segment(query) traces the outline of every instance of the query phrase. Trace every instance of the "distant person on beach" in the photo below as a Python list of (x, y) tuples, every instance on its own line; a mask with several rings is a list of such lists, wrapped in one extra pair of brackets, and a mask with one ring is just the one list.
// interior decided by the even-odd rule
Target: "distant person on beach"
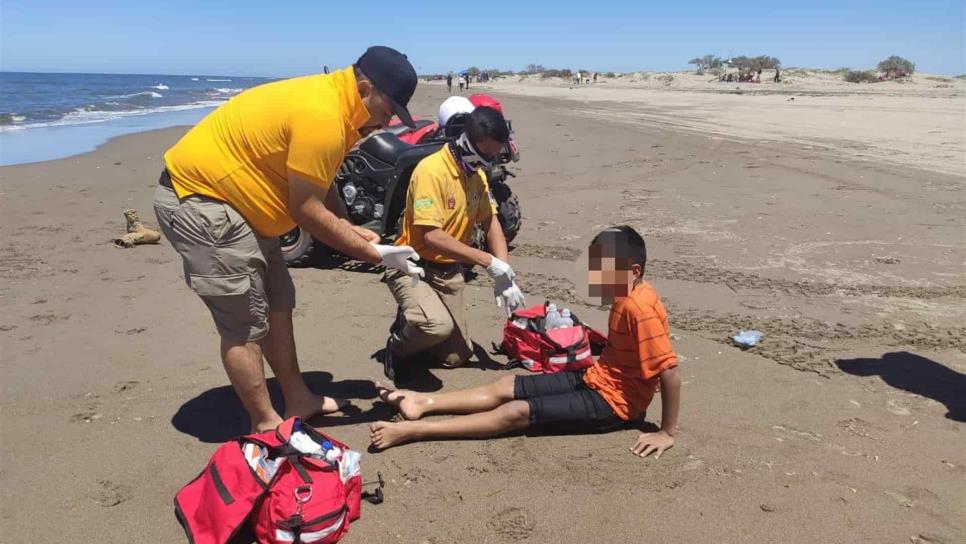
[(448, 91), (450, 94), (452, 91), (452, 82), (453, 78), (452, 77), (452, 73), (448, 73), (446, 77), (446, 83)]
[[(369, 48), (354, 65), (329, 75), (318, 74), (268, 83), (244, 91), (216, 109), (185, 134), (164, 156), (165, 166), (153, 202), (162, 232), (182, 258), (186, 283), (209, 308), (220, 337), (220, 353), (227, 375), (249, 416), (253, 433), (275, 428), (283, 420), (271, 404), (265, 378), (263, 355), (267, 360), (284, 394), (285, 416), (305, 417), (338, 411), (344, 403), (312, 392), (303, 380), (297, 358), (292, 319), (296, 291), (280, 249), (279, 236), (300, 226), (322, 242), (358, 260), (415, 275), (422, 273), (410, 260), (417, 255), (411, 247), (380, 245), (377, 233), (352, 225), (327, 206), (329, 189), (347, 151), (362, 137), (387, 126), (393, 115), (413, 127), (407, 105), (417, 85), (417, 74), (404, 54), (390, 48), (378, 46)], [(174, 358), (180, 338), (171, 337)]]
[(779, 83), (781, 80), (780, 71), (781, 70), (777, 67), (776, 66), (775, 71), (774, 80), (773, 78), (774, 83)]
[[(428, 357), (449, 368), (463, 365), (472, 354), (464, 297), (464, 265), (478, 266), (486, 270), (493, 282), (495, 302), (509, 311), (523, 304), (524, 296), (514, 280), (515, 273), (508, 263), (507, 243), (484, 171), (510, 143), (509, 126), (500, 112), (490, 107), (473, 108), (470, 103), (461, 135), (418, 163), (411, 176), (398, 244), (411, 245), (419, 254), (420, 264), (426, 273), (425, 280), (414, 285), (406, 274), (393, 270), (386, 271), (385, 281), (398, 307), (395, 320), (390, 329), (383, 363), (386, 376), (391, 379), (406, 371), (416, 356)], [(463, 111), (459, 103), (467, 100), (462, 97), (450, 97), (441, 108), (440, 123), (450, 122), (448, 103)], [(485, 232), (487, 252), (477, 249), (470, 242), (477, 225)]]
[[(640, 423), (658, 388), (661, 393), (662, 415), (660, 431), (641, 433), (630, 450), (633, 454), (645, 457), (652, 453), (657, 457), (674, 445), (680, 405), (681, 378), (677, 369), (677, 359), (670, 342), (666, 311), (656, 291), (642, 278), (647, 260), (644, 240), (630, 227), (622, 226), (603, 230), (589, 245), (589, 278), (591, 294), (613, 304), (610, 314), (607, 346), (596, 363), (584, 372), (565, 372), (531, 375), (507, 375), (487, 385), (467, 390), (434, 394), (379, 388), (380, 397), (398, 410), (404, 421), (370, 424), (370, 440), (375, 449), (384, 449), (408, 442), (449, 438), (485, 438), (528, 429), (551, 429), (559, 431), (600, 432), (620, 429), (631, 423)], [(466, 414), (451, 418), (422, 421), (429, 414)]]
[(458, 80), (460, 93), (461, 92), (462, 92), (467, 85), (466, 77), (462, 75), (460, 75)]

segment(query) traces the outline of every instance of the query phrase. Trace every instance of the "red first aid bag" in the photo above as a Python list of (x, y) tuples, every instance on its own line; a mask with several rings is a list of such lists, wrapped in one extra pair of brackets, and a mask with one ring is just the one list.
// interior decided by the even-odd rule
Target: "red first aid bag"
[(606, 344), (606, 337), (594, 329), (581, 322), (576, 315), (570, 314), (575, 326), (545, 330), (546, 304), (514, 311), (505, 324), (501, 351), (510, 358), (509, 367), (521, 366), (533, 372), (552, 373), (563, 371), (579, 371), (595, 364), (593, 356), (599, 355)]
[[(192, 544), (222, 544), (233, 542), (249, 522), (259, 543), (327, 544), (336, 542), (348, 531), (350, 522), (359, 518), (362, 488), (359, 454), (341, 442), (300, 422), (299, 418), (289, 418), (274, 431), (244, 436), (226, 443), (218, 448), (201, 474), (179, 491), (175, 498), (176, 514)], [(308, 439), (331, 450), (329, 457), (321, 458), (303, 453), (293, 447), (288, 440), (299, 431)]]

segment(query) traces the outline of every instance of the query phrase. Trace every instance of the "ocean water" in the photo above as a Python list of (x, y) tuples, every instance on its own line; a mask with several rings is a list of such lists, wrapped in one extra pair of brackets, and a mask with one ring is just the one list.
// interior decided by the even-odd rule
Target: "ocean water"
[(63, 74), (0, 72), (0, 165), (12, 164), (59, 158), (91, 150), (108, 139), (121, 134), (196, 122), (209, 111), (245, 89), (269, 81), (265, 78), (218, 76), (126, 75), (110, 74)]

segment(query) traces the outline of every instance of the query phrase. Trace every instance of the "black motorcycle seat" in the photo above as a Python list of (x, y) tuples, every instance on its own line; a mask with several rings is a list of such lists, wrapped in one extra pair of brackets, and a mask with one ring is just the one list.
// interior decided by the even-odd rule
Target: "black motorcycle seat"
[(403, 124), (394, 125), (387, 128), (386, 131), (397, 136), (401, 136), (410, 132), (417, 130), (434, 123), (434, 122), (428, 119), (414, 120), (415, 128), (411, 128)]
[(360, 149), (364, 152), (387, 164), (394, 164), (401, 153), (413, 147), (413, 146), (402, 141), (394, 134), (390, 132), (380, 132), (373, 135), (367, 139), (360, 145)]

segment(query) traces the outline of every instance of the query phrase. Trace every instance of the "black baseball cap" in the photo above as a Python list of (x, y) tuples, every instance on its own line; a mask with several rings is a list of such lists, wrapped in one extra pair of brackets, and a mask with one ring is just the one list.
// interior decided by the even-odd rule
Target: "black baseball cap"
[(405, 55), (394, 49), (384, 46), (371, 46), (355, 63), (375, 87), (390, 99), (394, 112), (404, 124), (410, 127), (415, 127), (412, 117), (406, 107), (417, 86), (417, 74)]

